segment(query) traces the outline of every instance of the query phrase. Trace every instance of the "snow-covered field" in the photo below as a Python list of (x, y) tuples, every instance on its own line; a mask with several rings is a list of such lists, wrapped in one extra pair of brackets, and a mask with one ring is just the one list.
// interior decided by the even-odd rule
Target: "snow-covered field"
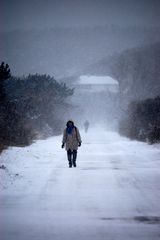
[(145, 240), (160, 240), (160, 145), (153, 146), (120, 137), (117, 133), (104, 131), (103, 129), (93, 128), (86, 135), (82, 130), (82, 139), (83, 143), (78, 153), (77, 168), (68, 168), (68, 164), (66, 158), (66, 152), (61, 147), (61, 136), (39, 141), (29, 147), (21, 148), (10, 148), (2, 153), (0, 157), (0, 166), (4, 165), (7, 169), (0, 169), (0, 240), (69, 240), (73, 239), (80, 240)]

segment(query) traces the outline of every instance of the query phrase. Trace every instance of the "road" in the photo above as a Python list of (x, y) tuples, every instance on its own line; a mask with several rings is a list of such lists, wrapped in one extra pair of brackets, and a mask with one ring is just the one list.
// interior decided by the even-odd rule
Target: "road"
[(6, 170), (0, 169), (1, 178), (0, 215), (0, 240), (69, 240), (73, 239), (80, 240), (160, 240), (160, 206), (159, 202), (160, 196), (160, 145), (153, 146), (135, 141), (131, 141), (118, 135), (116, 132), (108, 132), (100, 128), (93, 128), (86, 135), (82, 130), (82, 145), (78, 152), (77, 168), (68, 168), (66, 157), (66, 152), (60, 148), (61, 142), (61, 136), (39, 141), (28, 147), (22, 148), (11, 148), (3, 152), (0, 158), (0, 164), (6, 166)]

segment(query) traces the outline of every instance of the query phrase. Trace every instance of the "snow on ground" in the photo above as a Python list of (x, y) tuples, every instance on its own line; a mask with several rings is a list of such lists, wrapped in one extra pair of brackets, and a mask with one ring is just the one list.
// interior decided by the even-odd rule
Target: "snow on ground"
[(160, 146), (156, 145), (152, 146), (147, 144), (129, 140), (120, 136), (114, 132), (108, 132), (101, 129), (95, 128), (90, 130), (86, 135), (82, 130), (82, 137), (83, 143), (78, 153), (77, 168), (68, 169), (68, 164), (66, 158), (66, 152), (61, 147), (61, 136), (35, 142), (33, 145), (23, 148), (10, 148), (2, 153), (0, 157), (0, 166), (4, 165), (7, 169), (0, 169), (0, 239), (7, 240), (69, 240), (73, 239), (80, 240), (130, 240), (134, 239), (143, 240), (156, 240), (160, 239), (160, 206), (159, 202), (160, 196)]

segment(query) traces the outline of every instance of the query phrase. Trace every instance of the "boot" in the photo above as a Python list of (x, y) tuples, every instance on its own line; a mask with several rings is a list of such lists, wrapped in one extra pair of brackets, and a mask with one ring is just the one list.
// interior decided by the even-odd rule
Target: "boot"
[(73, 161), (73, 166), (76, 167), (76, 163), (77, 162)]
[(72, 168), (72, 162), (69, 162), (69, 168)]

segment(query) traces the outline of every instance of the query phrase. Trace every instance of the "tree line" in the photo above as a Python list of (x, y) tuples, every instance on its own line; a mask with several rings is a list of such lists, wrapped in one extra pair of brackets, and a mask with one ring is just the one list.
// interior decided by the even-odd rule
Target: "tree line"
[(8, 146), (24, 146), (28, 145), (32, 143), (34, 139), (47, 137), (58, 134), (61, 132), (64, 121), (65, 116), (64, 112), (68, 112), (70, 106), (67, 102), (67, 98), (73, 95), (73, 89), (68, 88), (65, 83), (60, 83), (50, 76), (45, 74), (41, 75), (39, 74), (29, 75), (25, 77), (18, 77), (12, 76), (10, 70), (9, 65), (2, 62), (0, 66), (0, 140), (1, 144), (0, 149), (2, 149)]
[(119, 80), (120, 86), (120, 106), (127, 110), (123, 112), (119, 126), (120, 132), (124, 135), (129, 137), (132, 139), (136, 139), (142, 141), (147, 141), (150, 143), (154, 143), (160, 141), (160, 70), (159, 66), (160, 60), (160, 41), (151, 45), (146, 46), (128, 50), (124, 52), (116, 58), (112, 67), (112, 72), (115, 77)]
[(160, 141), (160, 98), (159, 96), (153, 99), (149, 99), (138, 101), (134, 101), (130, 103), (126, 112), (125, 117), (123, 115), (123, 119), (120, 121), (119, 128), (121, 134), (126, 136), (132, 139), (136, 139), (140, 141), (146, 141), (152, 144)]

